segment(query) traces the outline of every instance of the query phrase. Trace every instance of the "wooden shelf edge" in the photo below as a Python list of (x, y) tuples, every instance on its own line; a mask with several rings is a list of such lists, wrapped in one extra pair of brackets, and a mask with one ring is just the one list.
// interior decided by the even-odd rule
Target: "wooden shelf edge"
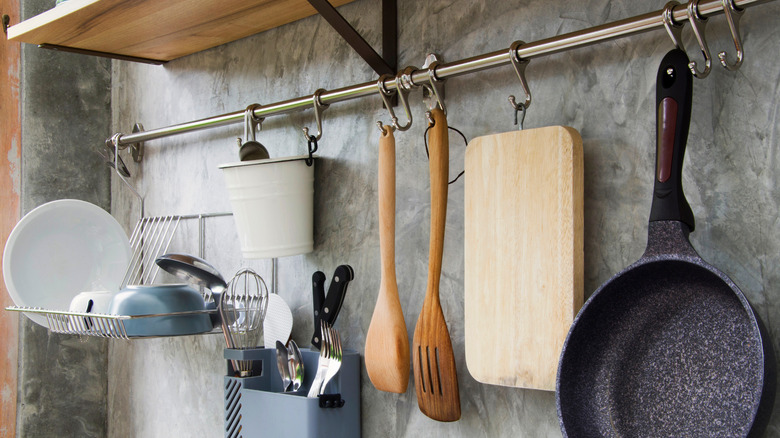
[[(8, 28), (8, 40), (12, 41), (69, 48), (82, 52), (86, 51), (159, 61), (168, 61), (230, 42), (317, 14), (316, 10), (305, 0), (222, 0), (218, 3), (211, 0), (135, 0), (131, 2), (123, 0), (69, 0), (43, 13)], [(334, 7), (349, 3), (355, 0), (331, 0)]]

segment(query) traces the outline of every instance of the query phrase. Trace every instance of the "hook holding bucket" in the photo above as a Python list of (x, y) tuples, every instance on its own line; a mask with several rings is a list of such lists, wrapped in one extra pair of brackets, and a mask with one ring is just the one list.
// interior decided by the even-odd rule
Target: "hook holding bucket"
[(324, 110), (328, 108), (329, 105), (323, 104), (321, 100), (321, 94), (327, 90), (323, 89), (317, 89), (312, 96), (313, 106), (315, 115), (315, 119), (317, 127), (317, 135), (310, 136), (308, 127), (301, 128), (307, 141), (310, 141), (310, 137), (314, 137), (317, 141), (321, 139), (322, 135), (322, 122), (321, 115)]

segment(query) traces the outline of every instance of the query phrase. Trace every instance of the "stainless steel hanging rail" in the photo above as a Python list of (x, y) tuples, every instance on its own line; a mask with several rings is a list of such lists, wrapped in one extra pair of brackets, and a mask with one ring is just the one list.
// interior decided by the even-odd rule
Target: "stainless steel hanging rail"
[[(663, 10), (657, 11), (537, 41), (524, 44), (517, 49), (517, 56), (522, 59), (530, 59), (653, 30), (664, 28)], [(120, 147), (189, 132), (242, 122), (245, 114), (245, 108), (237, 111), (217, 116), (156, 129), (128, 134), (117, 134), (117, 140)], [(510, 63), (510, 53), (507, 49), (448, 63), (442, 63), (433, 67), (433, 75), (440, 80), (505, 65)], [(377, 80), (323, 92), (319, 96), (320, 102), (325, 105), (378, 94)], [(314, 94), (258, 107), (254, 112), (256, 117), (266, 117), (286, 114), (312, 107)], [(698, 6), (700, 15), (707, 17), (723, 13), (723, 4), (721, 0), (702, 0)], [(685, 3), (673, 8), (673, 20), (678, 23), (689, 21)], [(423, 84), (429, 79), (428, 69), (419, 69), (411, 74), (411, 84)], [(768, 2), (773, 0), (734, 0), (734, 4), (740, 9)], [(394, 77), (384, 81), (384, 87), (389, 91), (395, 90), (397, 85)], [(105, 144), (113, 146), (112, 139), (107, 139)]]

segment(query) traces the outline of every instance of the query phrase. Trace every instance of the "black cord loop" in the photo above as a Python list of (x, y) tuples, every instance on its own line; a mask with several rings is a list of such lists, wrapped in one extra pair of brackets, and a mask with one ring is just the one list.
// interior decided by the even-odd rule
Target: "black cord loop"
[[(427, 139), (427, 134), (430, 128), (434, 126), (434, 124), (430, 124), (425, 130), (423, 134), (426, 153), (426, 155), (429, 159), (429, 153)], [(467, 147), (468, 141), (465, 135), (459, 130), (453, 127), (448, 126), (448, 128), (458, 133), (463, 139)], [(466, 172), (463, 169), (452, 181), (449, 181), (447, 185), (452, 184), (458, 180)]]
[(318, 143), (317, 139), (314, 135), (310, 135), (308, 141), (308, 158), (305, 159), (307, 166), (311, 167), (313, 164), (313, 155), (318, 149)]

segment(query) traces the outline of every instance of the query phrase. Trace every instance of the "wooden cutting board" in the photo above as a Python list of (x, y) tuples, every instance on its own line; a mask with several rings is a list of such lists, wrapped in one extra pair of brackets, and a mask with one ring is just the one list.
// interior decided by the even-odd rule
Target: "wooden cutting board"
[(465, 344), (467, 368), (474, 378), (483, 383), (554, 391), (558, 360), (568, 330), (583, 302), (583, 157), (581, 136), (574, 128), (554, 126), (485, 136), (474, 139), (467, 147), (465, 162)]

